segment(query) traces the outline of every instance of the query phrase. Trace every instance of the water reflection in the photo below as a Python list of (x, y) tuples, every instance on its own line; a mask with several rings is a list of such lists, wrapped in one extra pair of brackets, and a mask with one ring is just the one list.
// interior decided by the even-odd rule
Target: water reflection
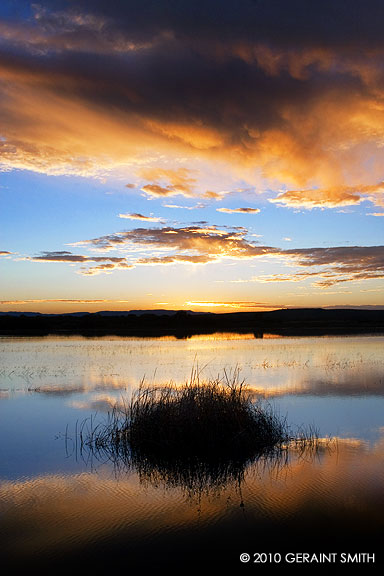
[[(216, 455), (211, 453), (203, 457), (192, 457), (188, 453), (172, 457), (156, 453), (133, 450), (129, 446), (113, 445), (99, 445), (96, 438), (89, 442), (76, 442), (71, 438), (65, 438), (66, 457), (82, 458), (88, 469), (96, 471), (105, 464), (111, 465), (117, 478), (125, 477), (131, 473), (135, 474), (143, 485), (167, 489), (179, 489), (181, 494), (192, 500), (200, 502), (202, 495), (217, 495), (231, 487), (237, 487), (240, 492), (246, 474), (251, 468), (266, 471), (274, 475), (289, 465), (292, 455), (308, 459), (318, 458), (323, 451), (335, 449), (335, 440), (325, 439), (306, 443), (299, 440), (288, 449), (288, 447), (279, 447), (254, 453), (240, 454), (236, 455), (223, 453)], [(79, 433), (84, 439), (84, 429)]]
[(97, 389), (118, 388), (138, 385), (143, 376), (150, 380), (156, 377), (156, 382), (171, 380), (182, 383), (189, 377), (192, 366), (197, 362), (201, 367), (205, 366), (208, 376), (222, 372), (223, 368), (239, 366), (247, 383), (256, 387), (267, 388), (278, 383), (285, 387), (300, 386), (311, 387), (313, 382), (348, 382), (352, 377), (357, 386), (360, 378), (362, 392), (372, 384), (382, 391), (384, 368), (383, 337), (311, 338), (282, 338), (257, 340), (249, 335), (223, 335), (193, 337), (187, 341), (179, 341), (168, 338), (161, 340), (118, 338), (86, 339), (82, 338), (22, 339), (1, 338), (2, 364), (0, 368), (0, 388), (2, 392), (18, 390), (35, 390), (41, 392), (64, 392), (73, 393)]
[(215, 565), (238, 565), (238, 554), (251, 547), (283, 551), (285, 547), (309, 547), (323, 552), (326, 546), (335, 549), (379, 551), (373, 538), (384, 528), (382, 511), (384, 503), (383, 447), (380, 443), (370, 450), (363, 441), (339, 440), (337, 450), (324, 450), (314, 459), (307, 459), (291, 453), (289, 465), (282, 467), (249, 465), (245, 468), (241, 483), (230, 482), (214, 493), (202, 492), (199, 501), (185, 500), (185, 492), (176, 484), (168, 484), (167, 489), (148, 481), (144, 491), (140, 474), (132, 472), (116, 477), (109, 466), (101, 466), (97, 471), (68, 476), (54, 475), (4, 483), (0, 486), (2, 558), (13, 562), (15, 567), (24, 559), (31, 566), (45, 562), (70, 563), (81, 558), (100, 567), (114, 566), (114, 561), (129, 562), (130, 567), (153, 567), (166, 564), (175, 567), (193, 551), (190, 562), (204, 563), (207, 548), (217, 554)]
[[(221, 564), (239, 571), (239, 553), (261, 550), (314, 550), (375, 551), (375, 540), (384, 528), (384, 444), (382, 438), (384, 423), (384, 337), (281, 338), (257, 339), (252, 334), (233, 337), (149, 340), (121, 338), (1, 338), (0, 395), (0, 560), (12, 562), (13, 574), (24, 559), (29, 568), (45, 563), (73, 568), (75, 561), (87, 562), (87, 566), (110, 568), (120, 558), (123, 568), (152, 569), (172, 565), (179, 569), (196, 561), (200, 573), (205, 567), (210, 550), (215, 571)], [(186, 383), (197, 360), (208, 379), (236, 366), (257, 397), (267, 397), (292, 425), (315, 424), (322, 435), (338, 436), (337, 447), (305, 458), (290, 450), (288, 463), (261, 459), (256, 462), (230, 463), (208, 470), (196, 468), (185, 473), (144, 461), (118, 470), (111, 460), (86, 461), (66, 456), (64, 439), (67, 423), (71, 429), (96, 410), (105, 413), (124, 395), (129, 397), (143, 378), (149, 383)]]

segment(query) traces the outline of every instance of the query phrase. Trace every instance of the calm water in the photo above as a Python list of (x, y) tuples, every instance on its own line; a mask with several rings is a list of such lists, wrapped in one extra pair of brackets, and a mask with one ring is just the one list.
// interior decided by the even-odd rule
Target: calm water
[[(376, 564), (360, 556), (348, 565), (375, 571), (383, 557), (378, 541), (384, 527), (384, 337), (288, 338), (255, 339), (252, 334), (239, 336), (229, 334), (177, 340), (172, 338), (152, 339), (108, 338), (0, 338), (0, 536), (2, 561), (17, 567), (24, 562), (30, 567), (72, 566), (75, 561), (86, 560), (88, 567), (166, 568), (176, 573), (190, 565), (201, 568), (226, 566), (240, 572), (261, 567), (251, 563), (256, 552), (281, 554), (281, 564), (286, 563), (286, 552), (337, 553), (336, 560), (341, 567), (341, 553), (376, 553)], [(301, 455), (292, 451), (281, 461), (251, 463), (240, 475), (230, 475), (215, 486), (189, 486), (182, 482), (128, 470), (80, 452), (77, 433), (85, 418), (102, 419), (115, 403), (129, 397), (144, 377), (148, 383), (185, 382), (196, 364), (206, 378), (239, 369), (248, 386), (286, 418), (293, 429), (299, 426), (315, 426), (322, 437), (336, 438), (318, 453)], [(244, 552), (251, 554), (251, 562), (243, 565), (238, 558)], [(268, 560), (262, 570), (274, 567)], [(309, 568), (302, 561), (295, 568)]]

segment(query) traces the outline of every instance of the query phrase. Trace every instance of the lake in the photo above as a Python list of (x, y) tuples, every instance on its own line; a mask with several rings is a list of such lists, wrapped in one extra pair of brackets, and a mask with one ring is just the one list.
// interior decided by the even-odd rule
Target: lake
[[(279, 564), (308, 569), (308, 565), (335, 563), (372, 571), (384, 560), (378, 541), (384, 528), (384, 336), (316, 337), (256, 337), (252, 334), (217, 334), (180, 339), (169, 337), (146, 339), (122, 337), (85, 338), (81, 337), (0, 337), (0, 528), (2, 565), (44, 569), (71, 567), (82, 561), (91, 569), (136, 568), (179, 572), (190, 566), (200, 570), (227, 567), (242, 572), (250, 568), (268, 570)], [(293, 430), (314, 429), (324, 441), (316, 451), (287, 450), (281, 457), (250, 462), (241, 470), (232, 471), (209, 483), (205, 477), (187, 479), (133, 468), (83, 449), (79, 433), (105, 419), (116, 403), (126, 402), (144, 379), (148, 384), (185, 383), (197, 367), (201, 380), (238, 372), (254, 395), (286, 419)], [(240, 562), (241, 555), (249, 554), (248, 562)]]

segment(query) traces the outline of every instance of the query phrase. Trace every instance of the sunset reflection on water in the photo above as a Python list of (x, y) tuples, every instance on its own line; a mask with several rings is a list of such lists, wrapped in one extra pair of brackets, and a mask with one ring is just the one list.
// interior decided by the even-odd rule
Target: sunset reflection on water
[[(264, 526), (274, 525), (278, 533), (287, 530), (305, 531), (313, 521), (323, 528), (325, 523), (332, 521), (328, 532), (335, 536), (338, 530), (345, 530), (347, 521), (353, 520), (354, 525), (349, 527), (351, 538), (358, 538), (382, 529), (384, 525), (382, 514), (384, 475), (382, 441), (370, 450), (364, 442), (346, 439), (312, 458), (303, 458), (291, 453), (289, 463), (254, 465), (249, 466), (241, 483), (232, 482), (215, 491), (192, 494), (183, 490), (183, 486), (154, 485), (141, 479), (133, 472), (128, 474), (121, 471), (117, 478), (109, 467), (101, 466), (96, 470), (77, 474), (38, 476), (28, 479), (2, 483), (0, 490), (2, 517), (1, 529), (2, 553), (17, 562), (23, 559), (37, 560), (37, 556), (68, 560), (101, 548), (114, 550), (113, 543), (118, 540), (122, 546), (121, 557), (129, 556), (134, 560), (141, 550), (166, 541), (171, 548), (174, 539), (187, 551), (189, 538), (195, 539), (197, 532), (213, 546), (218, 545), (212, 533), (213, 528), (228, 545), (229, 535), (236, 531), (235, 541), (255, 537)], [(226, 557), (230, 563), (237, 550), (229, 548)], [(343, 541), (343, 533), (339, 532), (337, 540), (332, 543), (335, 548)], [(141, 560), (144, 567), (149, 563), (149, 558)], [(313, 525), (313, 534), (319, 537)]]
[[(21, 339), (1, 338), (2, 364), (0, 371), (0, 463), (1, 553), (4, 563), (57, 566), (84, 558), (92, 565), (100, 555), (123, 562), (128, 554), (132, 566), (153, 568), (155, 555), (159, 566), (166, 563), (171, 549), (181, 562), (195, 545), (202, 555), (210, 547), (224, 562), (238, 566), (238, 553), (259, 549), (278, 550), (299, 539), (313, 550), (323, 550), (326, 533), (336, 550), (348, 539), (349, 550), (374, 550), (374, 538), (384, 529), (382, 514), (384, 499), (384, 375), (383, 337), (255, 339), (251, 334), (203, 336), (184, 340), (52, 338)], [(124, 465), (81, 454), (76, 436), (84, 420), (103, 421), (116, 403), (127, 401), (143, 379), (150, 384), (184, 384), (198, 366), (202, 380), (222, 374), (237, 374), (257, 399), (271, 403), (292, 428), (314, 426), (321, 437), (330, 438), (319, 450), (302, 454), (291, 449), (281, 458), (248, 462), (239, 473), (221, 477), (219, 484), (183, 483), (183, 477), (151, 474), (150, 469), (124, 469)]]

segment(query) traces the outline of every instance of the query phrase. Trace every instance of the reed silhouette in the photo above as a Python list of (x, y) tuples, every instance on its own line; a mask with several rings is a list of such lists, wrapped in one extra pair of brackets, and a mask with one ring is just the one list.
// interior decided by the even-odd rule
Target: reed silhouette
[(315, 429), (307, 431), (301, 429), (297, 435), (293, 436), (285, 418), (277, 414), (268, 403), (255, 400), (236, 370), (230, 378), (225, 371), (223, 377), (201, 381), (197, 369), (185, 385), (149, 386), (143, 381), (129, 402), (116, 405), (103, 422), (84, 421), (79, 430), (81, 451), (83, 456), (95, 458), (99, 461), (111, 461), (117, 470), (135, 470), (141, 479), (156, 485), (177, 486), (182, 488), (190, 495), (200, 494), (205, 491), (218, 490), (231, 482), (241, 483), (245, 470), (250, 463), (256, 462), (278, 466), (285, 462), (289, 444), (300, 450), (316, 450), (319, 445)]

